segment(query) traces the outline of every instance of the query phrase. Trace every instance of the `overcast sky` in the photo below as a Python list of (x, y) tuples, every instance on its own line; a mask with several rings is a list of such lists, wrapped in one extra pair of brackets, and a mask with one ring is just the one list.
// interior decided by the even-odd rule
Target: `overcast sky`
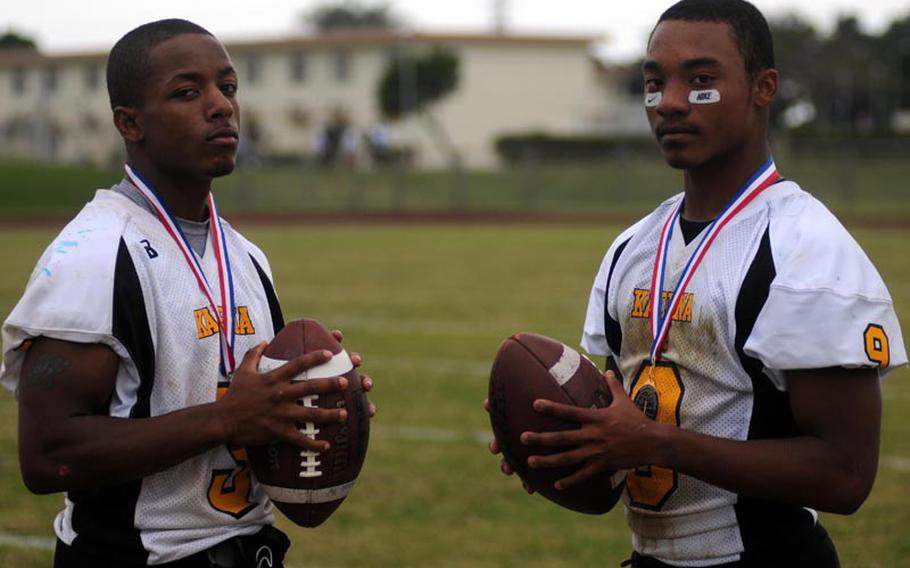
[[(160, 0), (137, 2), (118, 0), (4, 0), (0, 15), (0, 32), (10, 28), (35, 38), (43, 50), (54, 53), (89, 50), (106, 51), (125, 32), (145, 22), (168, 17), (183, 17), (202, 25), (224, 40), (286, 36), (300, 30), (300, 15), (321, 2), (317, 0), (222, 0), (218, 1)], [(656, 19), (673, 0), (504, 0), (507, 28), (516, 33), (586, 34), (606, 38), (607, 53), (616, 58), (632, 58), (642, 51), (647, 34)], [(794, 11), (824, 30), (830, 29), (839, 14), (856, 14), (867, 31), (879, 31), (895, 18), (910, 14), (910, 0), (752, 0), (768, 17)], [(414, 29), (432, 31), (486, 31), (492, 28), (494, 0), (393, 0), (388, 2)]]

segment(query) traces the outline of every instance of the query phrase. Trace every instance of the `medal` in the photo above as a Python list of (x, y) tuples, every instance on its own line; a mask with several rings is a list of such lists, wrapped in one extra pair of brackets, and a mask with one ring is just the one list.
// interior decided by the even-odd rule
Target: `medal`
[(208, 198), (211, 238), (217, 261), (220, 293), (217, 297), (221, 302), (222, 310), (215, 301), (216, 298), (201, 266), (200, 260), (168, 207), (151, 185), (127, 164), (124, 165), (128, 179), (140, 192), (152, 208), (160, 222), (176, 244), (194, 275), (201, 291), (209, 304), (213, 317), (217, 318), (220, 331), (221, 355), (221, 374), (230, 379), (236, 367), (234, 352), (235, 332), (234, 326), (235, 308), (234, 291), (226, 240), (220, 218), (217, 211), (213, 195), (209, 192)]
[(762, 192), (780, 178), (773, 160), (769, 158), (742, 186), (708, 227), (687, 261), (675, 289), (665, 303), (663, 297), (664, 284), (668, 251), (673, 226), (680, 214), (684, 204), (684, 197), (671, 212), (663, 224), (653, 267), (650, 289), (650, 300), (651, 304), (650, 323), (652, 342), (649, 354), (650, 367), (648, 374), (648, 383), (653, 383), (654, 372), (662, 348), (667, 338), (673, 315), (677, 310), (689, 283), (717, 236), (730, 220), (738, 214)]

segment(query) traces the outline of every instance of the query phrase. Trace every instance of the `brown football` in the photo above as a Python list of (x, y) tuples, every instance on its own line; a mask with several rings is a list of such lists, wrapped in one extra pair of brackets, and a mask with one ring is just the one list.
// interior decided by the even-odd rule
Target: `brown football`
[(610, 404), (612, 397), (603, 380), (601, 373), (593, 363), (573, 349), (554, 339), (531, 333), (517, 333), (504, 341), (498, 350), (492, 367), (488, 394), (492, 429), (506, 460), (529, 488), (550, 500), (571, 510), (591, 514), (601, 514), (611, 510), (621, 494), (623, 483), (613, 484), (613, 472), (603, 472), (578, 485), (561, 491), (554, 488), (555, 482), (579, 470), (583, 464), (564, 467), (532, 469), (527, 464), (529, 455), (543, 455), (566, 451), (565, 447), (528, 446), (521, 443), (520, 436), (525, 431), (546, 432), (575, 429), (580, 425), (537, 412), (532, 408), (533, 400), (542, 399), (589, 408), (603, 408)]
[(248, 447), (247, 451), (254, 475), (276, 506), (291, 520), (300, 526), (313, 527), (320, 525), (338, 508), (355, 483), (363, 464), (368, 444), (370, 422), (366, 397), (361, 384), (361, 379), (348, 354), (330, 332), (316, 320), (303, 319), (288, 323), (267, 346), (259, 366), (260, 373), (271, 370), (298, 356), (317, 350), (330, 350), (334, 355), (330, 361), (306, 371), (293, 380), (300, 381), (339, 376), (347, 377), (349, 383), (348, 388), (338, 393), (308, 396), (300, 400), (299, 404), (327, 409), (347, 408), (347, 420), (343, 423), (298, 423), (299, 430), (310, 438), (329, 441), (331, 446), (325, 453), (311, 452), (288, 443)]

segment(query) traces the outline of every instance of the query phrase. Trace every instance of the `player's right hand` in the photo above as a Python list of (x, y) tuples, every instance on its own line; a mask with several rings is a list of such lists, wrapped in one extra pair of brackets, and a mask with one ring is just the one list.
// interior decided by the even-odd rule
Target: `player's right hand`
[(247, 352), (234, 374), (227, 392), (215, 403), (224, 428), (224, 441), (229, 444), (243, 446), (268, 444), (281, 440), (294, 444), (311, 451), (326, 451), (330, 446), (329, 442), (311, 439), (300, 432), (296, 424), (300, 422), (327, 423), (344, 421), (348, 417), (345, 409), (324, 409), (308, 407), (298, 404), (298, 400), (306, 396), (332, 393), (342, 391), (348, 387), (348, 380), (343, 377), (324, 378), (291, 383), (292, 379), (306, 370), (328, 362), (333, 354), (327, 350), (311, 352), (291, 360), (282, 366), (265, 373), (258, 373), (258, 364), (268, 343), (263, 342)]
[[(500, 462), (500, 468), (503, 474), (510, 476), (516, 472), (507, 461), (503, 455)], [(493, 455), (501, 455), (501, 449), (495, 436), (489, 441), (488, 448)], [(489, 399), (485, 399), (483, 404), (484, 410), (488, 413), (490, 412)], [(531, 494), (535, 491), (531, 488), (522, 480), (522, 484), (527, 493)]]

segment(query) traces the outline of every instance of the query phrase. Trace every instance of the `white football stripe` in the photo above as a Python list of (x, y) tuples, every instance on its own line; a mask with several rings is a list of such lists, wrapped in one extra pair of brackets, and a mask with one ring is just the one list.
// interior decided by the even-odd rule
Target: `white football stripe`
[[(331, 360), (323, 364), (307, 370), (292, 379), (294, 380), (308, 380), (341, 376), (353, 369), (353, 364), (346, 350), (342, 349), (342, 351), (334, 355)], [(288, 361), (280, 360), (264, 356), (260, 359), (259, 368), (259, 372), (267, 372), (282, 366)]]
[(560, 386), (566, 383), (577, 371), (580, 365), (581, 357), (579, 353), (570, 347), (563, 345), (563, 351), (560, 358), (549, 370), (550, 373)]
[(272, 500), (277, 502), (295, 504), (314, 504), (330, 502), (345, 498), (355, 484), (355, 480), (336, 486), (314, 490), (308, 490), (274, 486), (260, 483), (261, 486)]

